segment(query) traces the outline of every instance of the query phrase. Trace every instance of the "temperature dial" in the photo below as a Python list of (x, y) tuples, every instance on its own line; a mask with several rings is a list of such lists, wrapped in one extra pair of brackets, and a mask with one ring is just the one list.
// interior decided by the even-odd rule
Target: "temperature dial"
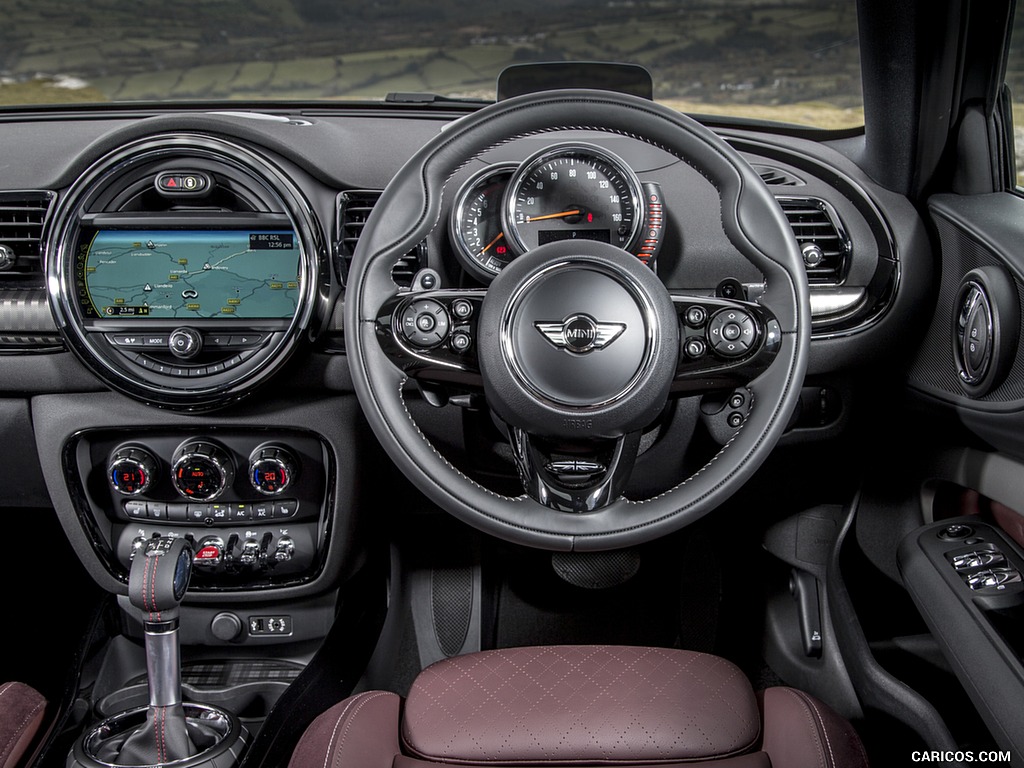
[(114, 490), (125, 496), (137, 496), (145, 492), (150, 486), (155, 475), (157, 464), (156, 459), (146, 450), (142, 448), (129, 446), (120, 448), (112, 455), (108, 465), (108, 478)]
[(172, 481), (178, 493), (186, 499), (200, 501), (210, 501), (216, 499), (226, 488), (230, 487), (234, 479), (234, 468), (230, 457), (225, 450), (206, 440), (191, 440), (185, 442), (176, 450), (172, 459)]
[(270, 496), (281, 494), (293, 481), (297, 465), (291, 453), (285, 448), (274, 445), (258, 447), (250, 457), (249, 478), (252, 485), (259, 493)]

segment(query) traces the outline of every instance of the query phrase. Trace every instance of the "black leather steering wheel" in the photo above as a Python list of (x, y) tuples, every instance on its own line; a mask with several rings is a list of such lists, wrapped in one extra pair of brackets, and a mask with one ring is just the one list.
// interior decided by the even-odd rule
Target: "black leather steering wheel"
[[(703, 516), (723, 502), (753, 474), (780, 438), (797, 403), (808, 357), (811, 324), (806, 279), (796, 240), (777, 202), (752, 168), (720, 138), (693, 120), (649, 101), (600, 91), (566, 89), (501, 101), (454, 123), (416, 153), (388, 185), (364, 229), (353, 258), (346, 293), (346, 348), (355, 388), (370, 425), (400, 470), (437, 505), (481, 530), (513, 542), (553, 550), (601, 550), (629, 546), (665, 535)], [(654, 273), (633, 256), (607, 244), (573, 241), (546, 244), (514, 260), (485, 291), (421, 290), (399, 292), (389, 273), (398, 258), (416, 246), (438, 224), (447, 181), (468, 159), (514, 138), (562, 130), (593, 130), (628, 136), (664, 149), (701, 172), (719, 191), (723, 229), (731, 242), (764, 275), (764, 286), (755, 302), (669, 292)], [(651, 499), (632, 501), (620, 495), (636, 454), (639, 431), (659, 415), (669, 397), (741, 384), (751, 393), (751, 407), (741, 428), (704, 467), (680, 484)], [(484, 488), (454, 467), (419, 430), (403, 400), (402, 387), (409, 375), (480, 389), (493, 412), (506, 424), (526, 493), (515, 498)], [(451, 331), (461, 322), (473, 346), (467, 351), (451, 346)], [(705, 353), (692, 355), (692, 339), (705, 343)], [(704, 319), (695, 326), (693, 308), (703, 309)]]

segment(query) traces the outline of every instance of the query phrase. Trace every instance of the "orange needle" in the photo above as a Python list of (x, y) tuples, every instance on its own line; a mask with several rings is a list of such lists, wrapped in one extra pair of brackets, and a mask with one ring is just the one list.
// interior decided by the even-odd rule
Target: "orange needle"
[(501, 239), (504, 237), (504, 233), (500, 232), (497, 236), (490, 241), (480, 252), (480, 255), (482, 255), (488, 251), (492, 247)]
[(578, 209), (571, 210), (539, 216), (526, 217), (526, 222), (531, 222), (549, 219), (566, 217), (580, 214), (582, 212)]

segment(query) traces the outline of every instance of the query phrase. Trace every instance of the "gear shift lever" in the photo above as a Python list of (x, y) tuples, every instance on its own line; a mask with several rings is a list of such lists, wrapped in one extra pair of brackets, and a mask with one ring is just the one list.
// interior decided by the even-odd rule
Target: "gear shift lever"
[(184, 538), (148, 538), (134, 556), (129, 574), (128, 599), (132, 606), (142, 613), (148, 680), (148, 707), (136, 707), (112, 716), (87, 731), (75, 744), (66, 764), (67, 768), (107, 768), (125, 766), (157, 768), (172, 763), (198, 768), (234, 768), (245, 747), (249, 735), (236, 716), (215, 706), (194, 702), (184, 704), (182, 700), (179, 636), (179, 607), (187, 588), (192, 567), (193, 551)]
[(180, 604), (188, 585), (191, 574), (193, 553), (186, 540), (175, 538), (158, 538), (148, 540), (134, 558), (129, 578), (129, 599), (132, 605), (143, 612), (143, 619), (149, 688), (149, 707), (168, 707), (181, 704), (180, 657), (178, 634)]
[(132, 605), (142, 611), (148, 676), (149, 702), (146, 722), (123, 743), (113, 763), (117, 765), (152, 765), (166, 763), (192, 756), (198, 751), (189, 734), (182, 705), (179, 636), (179, 606), (187, 588), (191, 573), (193, 553), (188, 543), (181, 538), (155, 538), (149, 540), (136, 553), (129, 576), (129, 599)]

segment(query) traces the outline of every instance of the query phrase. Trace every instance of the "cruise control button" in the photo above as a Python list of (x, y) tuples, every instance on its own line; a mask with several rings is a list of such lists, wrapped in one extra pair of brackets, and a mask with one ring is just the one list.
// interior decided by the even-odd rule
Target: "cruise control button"
[(433, 299), (422, 299), (412, 303), (403, 311), (400, 321), (401, 332), (405, 339), (417, 347), (427, 349), (434, 347), (441, 343), (447, 338), (450, 326), (450, 319), (447, 311), (443, 304)]
[(458, 299), (452, 303), (451, 310), (453, 315), (460, 320), (467, 320), (473, 313), (473, 307), (472, 303), (464, 299)]

